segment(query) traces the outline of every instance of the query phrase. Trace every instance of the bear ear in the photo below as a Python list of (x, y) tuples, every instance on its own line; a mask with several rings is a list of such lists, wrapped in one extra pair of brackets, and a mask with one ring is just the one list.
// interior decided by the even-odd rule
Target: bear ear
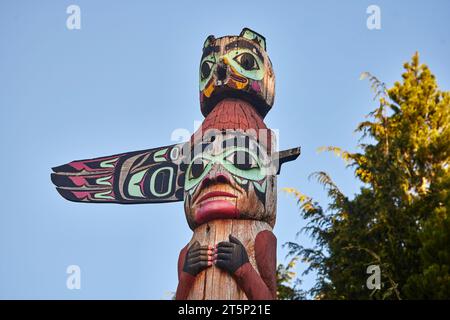
[(266, 49), (266, 42), (265, 37), (258, 33), (248, 28), (245, 28), (241, 31), (240, 36), (255, 42), (261, 46), (265, 51)]
[(203, 50), (208, 47), (215, 41), (215, 37), (213, 35), (209, 35), (206, 39), (203, 45)]

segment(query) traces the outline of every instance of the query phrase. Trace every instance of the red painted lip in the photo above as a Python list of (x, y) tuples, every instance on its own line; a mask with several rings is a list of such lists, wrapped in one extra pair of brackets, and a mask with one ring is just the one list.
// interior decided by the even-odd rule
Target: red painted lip
[(204, 195), (197, 201), (195, 202), (200, 203), (207, 199), (212, 197), (223, 196), (228, 197), (237, 198), (237, 196), (233, 194), (227, 192), (221, 191), (213, 191)]
[(234, 204), (229, 201), (225, 200), (215, 200), (213, 201), (209, 201), (204, 204), (200, 205), (200, 208), (196, 210), (195, 219), (196, 223), (200, 225), (209, 221), (217, 219), (234, 219), (239, 218), (240, 214), (238, 209)]

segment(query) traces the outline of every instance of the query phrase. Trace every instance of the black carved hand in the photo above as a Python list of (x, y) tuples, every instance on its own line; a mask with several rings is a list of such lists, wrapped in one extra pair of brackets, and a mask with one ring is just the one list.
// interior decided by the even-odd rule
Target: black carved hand
[(200, 272), (206, 268), (212, 265), (212, 263), (214, 252), (213, 248), (209, 246), (200, 246), (200, 243), (197, 241), (195, 241), (188, 250), (186, 255), (184, 264), (183, 271), (195, 276)]
[(249, 261), (247, 253), (245, 248), (241, 242), (236, 238), (229, 234), (230, 243), (225, 241), (218, 243), (217, 248), (217, 257), (215, 263), (216, 266), (228, 272), (232, 275), (236, 272), (237, 269)]

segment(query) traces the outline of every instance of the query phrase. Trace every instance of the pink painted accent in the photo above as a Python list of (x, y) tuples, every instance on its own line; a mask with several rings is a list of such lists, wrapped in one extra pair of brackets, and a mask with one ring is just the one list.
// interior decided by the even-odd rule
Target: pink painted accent
[(254, 91), (259, 93), (261, 90), (260, 86), (258, 81), (252, 81), (251, 86)]
[(89, 198), (90, 194), (89, 192), (83, 191), (72, 191), (72, 192), (77, 198), (81, 200), (85, 198)]
[(139, 183), (140, 190), (143, 195), (144, 193), (144, 184), (146, 177), (148, 173), (148, 171), (147, 171), (140, 182)]
[(212, 201), (209, 201), (201, 205), (199, 209), (195, 212), (195, 220), (197, 224), (202, 224), (209, 221), (216, 219), (234, 219), (239, 218), (240, 213), (235, 204), (229, 201), (225, 200), (216, 200)]
[[(104, 161), (113, 159), (118, 157), (116, 154), (116, 156), (112, 156), (96, 159), (80, 161), (74, 161), (69, 163), (69, 165), (78, 170), (87, 169), (85, 170), (90, 171), (93, 169), (87, 165), (90, 163), (95, 163), (102, 162)], [(100, 168), (96, 170), (111, 170), (108, 168)]]
[(76, 176), (69, 176), (69, 177), (75, 185), (80, 186), (82, 186), (86, 184), (86, 180), (82, 177)]
[(69, 165), (80, 171), (83, 169), (85, 169), (89, 171), (90, 170), (92, 169), (87, 166), (82, 162), (72, 162), (70, 163), (69, 164)]

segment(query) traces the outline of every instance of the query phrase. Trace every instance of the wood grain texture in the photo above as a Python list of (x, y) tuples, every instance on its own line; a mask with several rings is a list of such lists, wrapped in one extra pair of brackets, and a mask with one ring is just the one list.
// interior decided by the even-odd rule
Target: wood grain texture
[(211, 112), (207, 116), (202, 123), (200, 128), (191, 136), (191, 144), (195, 144), (201, 141), (208, 130), (217, 130), (221, 131), (228, 130), (237, 130), (244, 132), (255, 133), (258, 140), (267, 150), (268, 154), (271, 154), (272, 150), (275, 150), (275, 137), (273, 132), (267, 127), (262, 118), (251, 104), (241, 99), (231, 98), (226, 98), (218, 103)]
[[(230, 234), (239, 239), (245, 247), (251, 264), (255, 270), (259, 273), (256, 263), (255, 258), (254, 242), (257, 234), (264, 230), (272, 231), (270, 225), (264, 222), (253, 220), (227, 219), (214, 220), (204, 224), (195, 229), (191, 240), (189, 246), (195, 241), (199, 241), (200, 245), (214, 245), (222, 241), (227, 241)], [(238, 287), (234, 279), (226, 272), (213, 265), (198, 274), (189, 294), (188, 300), (214, 300), (221, 299), (228, 300), (232, 299), (239, 300), (247, 300), (245, 293)]]

